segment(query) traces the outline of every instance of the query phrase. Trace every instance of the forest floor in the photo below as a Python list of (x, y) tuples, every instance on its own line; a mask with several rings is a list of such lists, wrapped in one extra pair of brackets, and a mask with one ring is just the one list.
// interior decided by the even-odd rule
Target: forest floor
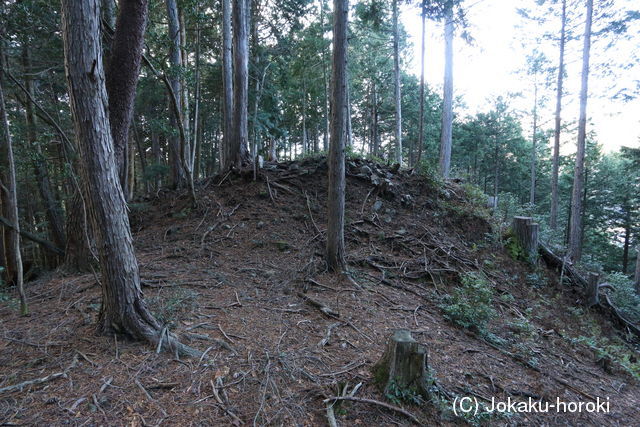
[[(558, 274), (540, 264), (537, 268), (513, 259), (504, 248), (500, 230), (491, 230), (486, 209), (472, 203), (463, 184), (441, 184), (420, 175), (397, 171), (358, 159), (348, 160), (345, 239), (352, 280), (326, 273), (323, 263), (326, 195), (326, 163), (322, 158), (268, 166), (257, 177), (230, 175), (199, 183), (197, 208), (192, 208), (185, 193), (167, 192), (132, 205), (132, 226), (146, 300), (157, 317), (189, 344), (207, 353), (199, 360), (178, 358), (124, 338), (96, 336), (94, 330), (102, 293), (94, 274), (68, 275), (57, 271), (28, 284), (31, 316), (19, 317), (14, 298), (0, 303), (0, 389), (54, 374), (43, 382), (0, 393), (0, 425), (327, 425), (326, 399), (356, 390), (355, 397), (401, 406), (426, 425), (452, 424), (499, 425), (640, 425), (640, 390), (635, 349), (601, 312), (581, 309), (581, 293), (573, 286), (559, 283)], [(415, 339), (427, 347), (431, 377), (437, 382), (430, 400), (416, 403), (416, 396), (386, 396), (375, 386), (370, 367), (382, 356), (387, 338), (398, 328), (410, 329)], [(609, 399), (609, 412), (595, 413), (531, 413), (455, 415), (452, 403), (466, 396), (488, 405), (491, 400), (589, 402)], [(359, 400), (334, 405), (337, 425), (412, 425), (405, 414)], [(452, 298), (463, 283), (489, 288), (492, 298), (488, 308), (472, 298), (451, 311)], [(330, 307), (335, 314), (324, 314), (310, 300)], [(467, 329), (450, 320), (469, 319), (472, 324)], [(496, 316), (484, 316), (483, 309), (495, 310)], [(485, 328), (480, 327), (483, 318), (490, 319)]]

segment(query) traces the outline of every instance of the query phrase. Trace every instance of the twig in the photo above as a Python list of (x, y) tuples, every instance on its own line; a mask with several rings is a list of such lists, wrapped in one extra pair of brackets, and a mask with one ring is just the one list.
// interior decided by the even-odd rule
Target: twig
[(235, 341), (230, 338), (225, 332), (222, 328), (220, 324), (218, 324), (218, 328), (225, 338), (231, 342), (233, 344), (235, 344)]
[(275, 202), (271, 189), (269, 182), (269, 178), (268, 175), (265, 175), (266, 179), (267, 186), (269, 194), (271, 200), (275, 205)]
[(313, 217), (312, 213), (309, 199), (308, 195), (305, 190), (305, 194), (307, 205), (308, 211), (313, 225), (317, 232), (318, 233), (320, 233), (320, 231)]
[(397, 412), (404, 415), (409, 418), (415, 423), (420, 425), (424, 424), (419, 421), (419, 420), (415, 415), (397, 406), (371, 399), (359, 398), (354, 397), (350, 396), (336, 396), (323, 400), (324, 403), (339, 401), (352, 401), (371, 404), (383, 407), (390, 410)]
[(342, 369), (338, 371), (332, 373), (324, 374), (319, 374), (319, 376), (329, 377), (330, 376), (335, 376), (349, 371), (359, 367), (367, 363), (363, 360), (359, 361), (357, 361), (351, 364), (346, 366)]
[(332, 329), (333, 329), (343, 324), (341, 322), (337, 322), (328, 326), (327, 329), (325, 336), (318, 344), (319, 347), (323, 347), (328, 344), (331, 336)]

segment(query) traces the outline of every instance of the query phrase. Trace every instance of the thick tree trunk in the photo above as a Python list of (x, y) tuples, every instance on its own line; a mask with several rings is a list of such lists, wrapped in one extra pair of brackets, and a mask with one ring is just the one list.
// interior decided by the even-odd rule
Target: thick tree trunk
[(223, 130), (223, 139), (220, 152), (220, 167), (222, 171), (230, 168), (229, 160), (231, 157), (231, 132), (233, 120), (233, 86), (232, 37), (231, 14), (231, 0), (222, 0), (222, 37), (222, 75), (223, 96), (222, 101), (223, 120), (222, 124)]
[(418, 150), (415, 165), (419, 166), (421, 160), (424, 141), (424, 114), (425, 80), (425, 67), (426, 21), (426, 9), (425, 11), (426, 0), (423, 0), (421, 14), (421, 54), (420, 59), (421, 63), (420, 86), (420, 99), (419, 122), (418, 145)]
[(586, 16), (583, 51), (582, 78), (580, 97), (580, 113), (578, 125), (578, 136), (574, 175), (574, 181), (572, 195), (572, 205), (571, 220), (569, 236), (569, 257), (574, 262), (580, 261), (582, 253), (582, 211), (583, 207), (582, 200), (582, 194), (584, 183), (584, 163), (586, 139), (586, 133), (588, 86), (589, 64), (591, 40), (591, 32), (593, 8), (593, 0), (586, 0)]
[(65, 244), (64, 226), (63, 213), (59, 202), (55, 197), (50, 180), (48, 168), (44, 158), (44, 154), (37, 133), (37, 124), (33, 102), (30, 100), (35, 98), (33, 83), (31, 75), (31, 64), (29, 47), (26, 42), (23, 45), (22, 58), (24, 70), (24, 84), (25, 88), (30, 95), (27, 99), (25, 104), (27, 128), (27, 135), (29, 142), (35, 150), (34, 161), (34, 174), (38, 185), (38, 189), (43, 202), (52, 240), (57, 247), (64, 248)]
[(233, 96), (234, 104), (230, 146), (230, 156), (227, 166), (240, 168), (244, 165), (251, 163), (248, 147), (248, 59), (249, 55), (248, 46), (249, 33), (248, 28), (248, 14), (250, 7), (250, 0), (233, 0), (232, 16), (233, 24), (233, 59), (234, 63), (233, 76)]
[(134, 102), (139, 74), (148, 11), (147, 0), (119, 0), (119, 10), (108, 63), (106, 67), (106, 85), (109, 101), (109, 118), (119, 179), (123, 188), (127, 188), (129, 166), (127, 162), (132, 162), (128, 155), (129, 137), (129, 130), (133, 113)]
[(440, 154), (439, 165), (441, 175), (445, 178), (449, 178), (452, 146), (452, 126), (453, 114), (452, 110), (453, 92), (453, 76), (452, 72), (453, 64), (453, 10), (451, 2), (447, 2), (445, 13), (445, 70), (443, 96), (442, 123), (440, 147)]
[(395, 117), (395, 161), (402, 166), (402, 159), (403, 155), (402, 146), (402, 123), (401, 100), (401, 83), (399, 51), (399, 34), (398, 21), (399, 17), (398, 4), (398, 0), (393, 0), (392, 4), (393, 8), (393, 46), (394, 68), (394, 87)]
[(554, 140), (553, 153), (552, 179), (551, 186), (552, 193), (550, 217), (550, 226), (553, 230), (557, 230), (558, 210), (559, 197), (558, 192), (559, 166), (560, 132), (561, 132), (561, 114), (563, 89), (564, 69), (565, 30), (566, 24), (566, 0), (562, 0), (562, 10), (560, 40), (560, 55), (558, 71), (556, 102)]
[(102, 281), (102, 304), (98, 329), (104, 333), (120, 332), (176, 351), (192, 354), (196, 353), (178, 343), (175, 337), (167, 333), (146, 307), (141, 292), (138, 266), (134, 251), (123, 191), (118, 179), (107, 109), (107, 97), (99, 36), (100, 20), (99, 0), (62, 0), (62, 27), (65, 55), (65, 64), (71, 108), (78, 144), (82, 176), (87, 187), (89, 211), (100, 254)]
[(348, 0), (334, 0), (333, 58), (332, 83), (331, 133), (328, 164), (329, 168), (327, 248), (327, 261), (328, 267), (331, 271), (340, 272), (344, 271), (346, 267), (345, 255), (344, 232), (345, 186), (345, 146), (347, 135), (346, 123), (347, 99), (347, 68)]
[[(20, 230), (17, 197), (17, 189), (15, 171), (15, 165), (11, 134), (5, 104), (4, 94), (2, 85), (4, 77), (3, 72), (5, 65), (3, 56), (4, 52), (0, 48), (0, 124), (2, 128), (0, 134), (0, 167), (2, 171), (0, 178), (1, 190), (3, 194), (2, 201), (2, 207), (6, 217), (13, 226), (13, 228), (4, 227), (5, 238), (4, 243), (7, 277), (7, 281), (16, 285), (20, 297), (21, 315), (28, 315), (28, 309), (23, 280), (23, 269), (20, 248)], [(0, 36), (4, 36), (4, 31), (0, 31)]]

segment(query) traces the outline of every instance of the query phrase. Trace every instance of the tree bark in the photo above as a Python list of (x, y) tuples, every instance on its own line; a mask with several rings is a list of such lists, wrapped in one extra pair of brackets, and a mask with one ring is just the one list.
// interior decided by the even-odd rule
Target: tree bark
[(522, 248), (526, 256), (528, 262), (535, 264), (537, 263), (538, 255), (538, 239), (539, 225), (533, 222), (533, 218), (516, 216), (513, 220), (512, 229), (517, 242)]
[(249, 54), (248, 47), (249, 32), (248, 27), (248, 14), (250, 7), (250, 0), (232, 0), (233, 40), (233, 96), (234, 104), (230, 146), (230, 153), (227, 166), (241, 168), (251, 162), (248, 147), (248, 58)]
[(324, 100), (323, 104), (325, 127), (325, 131), (323, 135), (323, 151), (327, 152), (329, 148), (330, 122), (329, 103), (329, 85), (327, 67), (327, 55), (324, 40), (324, 18), (325, 0), (320, 0), (320, 25), (321, 31), (320, 36), (322, 39), (321, 50), (323, 78), (323, 84)]
[(109, 118), (119, 179), (123, 188), (128, 188), (128, 175), (129, 167), (128, 163), (133, 160), (128, 157), (129, 131), (132, 117), (137, 84), (140, 71), (141, 60), (148, 9), (147, 0), (119, 0), (119, 10), (109, 58), (106, 68), (106, 85), (109, 101)]
[(192, 354), (196, 352), (181, 345), (173, 335), (167, 333), (149, 311), (142, 297), (138, 266), (134, 251), (123, 191), (118, 178), (107, 108), (107, 94), (105, 85), (101, 46), (99, 37), (100, 23), (99, 0), (62, 0), (62, 28), (65, 56), (65, 67), (69, 90), (70, 103), (78, 144), (82, 176), (87, 187), (89, 211), (100, 254), (102, 278), (102, 301), (98, 329), (102, 333), (123, 333), (174, 351)]
[(582, 194), (584, 183), (584, 163), (586, 139), (586, 133), (588, 86), (589, 64), (590, 54), (593, 5), (593, 0), (586, 0), (586, 16), (583, 51), (582, 78), (580, 97), (580, 112), (578, 126), (578, 136), (574, 175), (574, 181), (572, 195), (572, 205), (571, 220), (569, 236), (569, 257), (574, 262), (579, 262), (582, 254), (582, 210), (583, 206), (582, 201)]
[(451, 2), (447, 2), (445, 13), (445, 70), (443, 96), (442, 125), (441, 133), (439, 166), (441, 174), (445, 179), (449, 177), (452, 145), (452, 126), (453, 114), (452, 110), (453, 92), (453, 77), (452, 73), (453, 63), (453, 7)]
[[(172, 69), (169, 78), (172, 93), (169, 94), (170, 98), (170, 107), (174, 114), (171, 117), (170, 121), (173, 128), (177, 128), (180, 121), (183, 129), (182, 117), (182, 88), (181, 79), (178, 75), (182, 69), (181, 41), (180, 26), (178, 11), (176, 0), (166, 0), (166, 5), (168, 21), (168, 33), (170, 41), (169, 56), (169, 60)], [(169, 135), (169, 147), (173, 184), (174, 187), (179, 188), (185, 187), (187, 183), (187, 171), (185, 167), (185, 148), (183, 139), (181, 135)], [(184, 135), (184, 140), (188, 136)]]
[(398, 0), (393, 0), (392, 4), (393, 10), (393, 45), (394, 67), (394, 90), (395, 112), (395, 138), (396, 142), (395, 151), (395, 159), (398, 164), (402, 165), (403, 152), (402, 151), (402, 122), (401, 99), (401, 80), (399, 58), (399, 34), (398, 21), (399, 17), (398, 4)]
[(333, 0), (334, 10), (333, 51), (333, 62), (331, 90), (332, 94), (331, 117), (331, 133), (328, 164), (329, 170), (328, 205), (327, 250), (327, 263), (330, 270), (336, 272), (342, 272), (346, 269), (344, 235), (345, 183), (345, 146), (347, 135), (346, 123), (347, 97), (347, 68), (348, 0)]
[(231, 13), (231, 0), (222, 0), (222, 60), (222, 76), (223, 96), (222, 100), (223, 120), (223, 139), (220, 152), (220, 167), (222, 171), (230, 168), (229, 160), (231, 157), (231, 125), (233, 122), (233, 87), (232, 36)]
[[(3, 58), (4, 50), (0, 48), (0, 125), (3, 129), (0, 133), (0, 166), (2, 170), (0, 178), (1, 190), (3, 194), (2, 201), (2, 207), (8, 220), (13, 227), (4, 229), (5, 237), (4, 244), (6, 265), (7, 281), (15, 284), (19, 294), (22, 315), (28, 315), (28, 308), (23, 279), (23, 269), (20, 248), (20, 231), (14, 158), (12, 141), (2, 84), (4, 79), (3, 74), (6, 65)], [(0, 35), (4, 38), (4, 32), (1, 28)]]
[(389, 340), (382, 358), (372, 368), (374, 379), (384, 394), (392, 394), (396, 392), (412, 392), (424, 398), (428, 398), (427, 350), (424, 346), (416, 342), (411, 335), (410, 331), (401, 329), (395, 331)]
[(418, 151), (415, 165), (419, 166), (421, 160), (424, 141), (424, 114), (425, 80), (425, 66), (426, 22), (426, 12), (425, 8), (426, 4), (426, 0), (423, 0), (422, 4), (421, 17), (421, 52), (420, 59), (421, 63), (420, 86), (419, 128), (418, 139)]
[(4, 228), (4, 257), (6, 264), (8, 282), (16, 285), (20, 299), (20, 314), (25, 315), (29, 314), (29, 308), (27, 304), (27, 297), (24, 290), (24, 280), (22, 268), (22, 256), (20, 252), (20, 218), (18, 214), (18, 203), (15, 160), (13, 154), (13, 143), (9, 126), (9, 120), (4, 100), (4, 92), (2, 85), (4, 78), (4, 72), (6, 65), (4, 57), (4, 25), (0, 23), (0, 127), (2, 127), (0, 134), (0, 177), (1, 208), (12, 226)]
[(560, 134), (561, 130), (561, 114), (563, 89), (564, 69), (565, 32), (566, 24), (566, 0), (562, 0), (562, 10), (560, 40), (560, 54), (558, 71), (556, 103), (555, 122), (552, 175), (551, 189), (552, 193), (550, 219), (550, 228), (556, 231), (557, 227), (559, 198), (558, 191), (559, 167)]

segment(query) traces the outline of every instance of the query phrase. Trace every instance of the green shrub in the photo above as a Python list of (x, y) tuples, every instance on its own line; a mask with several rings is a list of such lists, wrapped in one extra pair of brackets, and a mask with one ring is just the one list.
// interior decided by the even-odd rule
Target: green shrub
[(409, 403), (419, 405), (424, 403), (423, 397), (417, 389), (413, 388), (408, 388), (404, 389), (398, 386), (395, 380), (392, 380), (389, 385), (386, 392), (386, 398), (396, 405), (400, 405), (402, 403)]
[(462, 276), (462, 281), (461, 286), (455, 289), (452, 295), (445, 296), (444, 300), (440, 307), (445, 313), (445, 317), (461, 327), (475, 330), (478, 332), (484, 332), (489, 321), (497, 315), (492, 306), (493, 302), (493, 290), (491, 285), (485, 277), (479, 273), (467, 273)]

